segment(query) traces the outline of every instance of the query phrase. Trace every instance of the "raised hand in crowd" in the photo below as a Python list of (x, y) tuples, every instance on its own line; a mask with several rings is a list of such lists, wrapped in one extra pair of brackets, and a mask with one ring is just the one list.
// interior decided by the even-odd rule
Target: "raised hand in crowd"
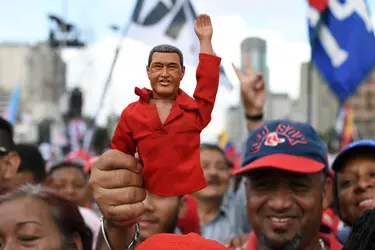
[(249, 132), (257, 128), (263, 124), (263, 115), (266, 97), (265, 84), (263, 74), (258, 72), (258, 73), (253, 72), (251, 64), (251, 60), (249, 55), (246, 56), (245, 73), (241, 72), (233, 63), (232, 66), (240, 82), (240, 87), (241, 95), (246, 115), (247, 121), (247, 125)]

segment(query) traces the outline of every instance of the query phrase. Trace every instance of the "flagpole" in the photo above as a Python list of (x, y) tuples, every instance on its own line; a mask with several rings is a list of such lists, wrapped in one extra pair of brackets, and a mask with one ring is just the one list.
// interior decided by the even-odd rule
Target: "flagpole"
[[(114, 69), (116, 65), (122, 46), (124, 39), (127, 35), (132, 21), (133, 14), (132, 14), (129, 21), (124, 27), (118, 44), (115, 51), (115, 55), (114, 55), (106, 81), (103, 90), (99, 103), (97, 110), (94, 117), (94, 121), (96, 121), (97, 120), (100, 113), (104, 104), (105, 97), (106, 95), (112, 79)], [(134, 6), (133, 9), (132, 13), (134, 12)]]

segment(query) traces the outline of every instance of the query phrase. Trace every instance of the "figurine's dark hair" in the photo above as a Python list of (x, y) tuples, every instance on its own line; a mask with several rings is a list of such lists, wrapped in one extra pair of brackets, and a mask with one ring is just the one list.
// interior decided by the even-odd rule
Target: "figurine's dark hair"
[(353, 225), (352, 230), (350, 234), (348, 239), (345, 244), (343, 250), (375, 250), (375, 210), (374, 209), (365, 211), (363, 215), (356, 220)]
[(157, 52), (164, 53), (174, 53), (178, 54), (178, 55), (180, 59), (180, 63), (182, 67), (183, 65), (183, 55), (181, 51), (181, 50), (176, 47), (172, 45), (166, 44), (161, 44), (163, 45), (158, 45), (153, 48), (152, 49), (149, 54), (148, 61), (147, 67), (148, 66), (150, 66), (152, 59), (153, 53)]

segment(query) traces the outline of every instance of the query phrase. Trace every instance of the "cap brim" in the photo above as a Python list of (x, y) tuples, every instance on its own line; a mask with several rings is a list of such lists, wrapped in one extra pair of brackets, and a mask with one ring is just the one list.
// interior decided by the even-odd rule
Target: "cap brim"
[(341, 152), (336, 157), (332, 164), (332, 169), (336, 172), (340, 171), (347, 160), (348, 161), (354, 154), (361, 153), (366, 153), (364, 152), (374, 153), (374, 158), (375, 156), (375, 147), (371, 145), (364, 145), (358, 144), (358, 145), (345, 149)]
[(325, 168), (325, 164), (311, 159), (299, 156), (290, 155), (284, 154), (271, 154), (273, 155), (266, 156), (254, 161), (239, 169), (235, 171), (233, 171), (233, 175), (240, 175), (256, 169), (265, 168), (274, 168), (286, 171), (300, 173), (305, 173), (307, 174), (312, 173), (316, 173), (321, 171)]

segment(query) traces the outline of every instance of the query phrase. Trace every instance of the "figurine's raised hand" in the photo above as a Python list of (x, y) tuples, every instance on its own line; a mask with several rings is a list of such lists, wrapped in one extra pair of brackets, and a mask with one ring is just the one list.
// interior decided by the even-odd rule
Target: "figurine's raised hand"
[(194, 21), (194, 26), (195, 32), (200, 41), (205, 40), (211, 40), (213, 32), (212, 24), (211, 21), (210, 16), (209, 16), (205, 14), (202, 14), (197, 17), (197, 20)]
[(244, 74), (232, 64), (233, 68), (235, 71), (240, 82), (241, 90), (241, 95), (246, 109), (250, 109), (248, 110), (249, 115), (257, 115), (263, 113), (265, 102), (265, 85), (263, 75), (259, 73), (254, 74), (252, 69), (251, 64), (250, 56), (246, 55), (246, 69)]

